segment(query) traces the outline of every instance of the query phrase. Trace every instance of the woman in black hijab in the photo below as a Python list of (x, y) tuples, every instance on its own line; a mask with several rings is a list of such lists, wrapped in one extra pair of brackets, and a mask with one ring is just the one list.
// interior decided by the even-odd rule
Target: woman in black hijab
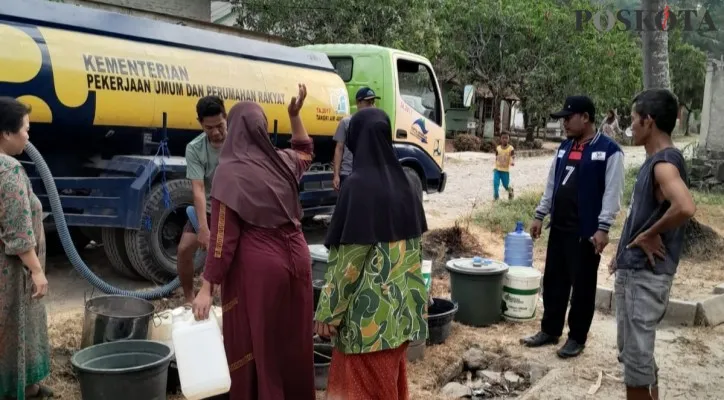
[(329, 268), (317, 308), (315, 330), (321, 337), (331, 337), (335, 347), (330, 368), (327, 392), (328, 399), (387, 399), (407, 400), (406, 353), (408, 342), (427, 338), (427, 293), (421, 272), (421, 236), (427, 229), (421, 198), (413, 190), (393, 150), (391, 124), (388, 116), (382, 110), (370, 108), (357, 112), (350, 121), (347, 146), (354, 155), (353, 171), (342, 188), (325, 242), (329, 250)]

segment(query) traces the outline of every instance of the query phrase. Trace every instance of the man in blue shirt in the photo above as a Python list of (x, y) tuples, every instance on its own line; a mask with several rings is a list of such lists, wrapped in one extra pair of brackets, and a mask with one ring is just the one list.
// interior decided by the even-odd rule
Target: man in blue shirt
[(619, 211), (624, 182), (623, 152), (615, 141), (595, 130), (595, 108), (591, 99), (585, 96), (571, 96), (566, 99), (563, 109), (550, 117), (563, 120), (567, 138), (560, 146), (551, 166), (544, 194), (535, 212), (535, 218), (531, 228), (531, 235), (537, 239), (540, 235), (543, 221), (546, 215), (551, 214), (550, 230), (543, 281), (544, 312), (540, 332), (521, 340), (529, 348), (558, 343), (563, 330), (567, 307), (570, 299), (571, 309), (568, 315), (569, 334), (566, 344), (556, 352), (560, 358), (576, 357), (583, 351), (594, 313), (598, 269), (602, 252), (608, 243), (608, 232)]

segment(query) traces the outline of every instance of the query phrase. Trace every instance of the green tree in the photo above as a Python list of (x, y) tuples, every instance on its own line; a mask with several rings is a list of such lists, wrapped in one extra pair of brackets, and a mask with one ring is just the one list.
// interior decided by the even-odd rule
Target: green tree
[(278, 35), (286, 39), (293, 46), (326, 43), (365, 43), (397, 48), (434, 58), (439, 53), (440, 43), (439, 30), (432, 15), (440, 4), (440, 0), (376, 0), (358, 1), (336, 0), (321, 1), (295, 0), (250, 0), (237, 3), (235, 7), (238, 16), (237, 21), (242, 28)]
[(566, 95), (581, 93), (589, 94), (602, 109), (629, 103), (632, 94), (641, 87), (641, 58), (636, 41), (624, 32), (599, 33), (593, 28), (575, 31), (575, 9), (596, 9), (587, 1), (567, 1), (564, 7), (559, 0), (545, 0), (533, 3), (522, 0), (510, 0), (493, 4), (470, 3), (459, 0), (448, 0), (448, 6), (439, 23), (445, 42), (441, 55), (448, 65), (454, 65), (462, 80), (489, 87), (496, 102), (510, 89), (521, 99), (529, 140), (533, 139), (533, 129), (546, 121), (549, 112), (560, 105)]
[(670, 32), (669, 41), (669, 65), (672, 83), (672, 89), (678, 98), (681, 106), (686, 109), (686, 116), (683, 122), (685, 135), (689, 135), (689, 122), (691, 114), (694, 110), (700, 110), (703, 103), (703, 95), (705, 83), (706, 63), (707, 58), (705, 53), (698, 48), (690, 44), (683, 42), (681, 32), (679, 31)]

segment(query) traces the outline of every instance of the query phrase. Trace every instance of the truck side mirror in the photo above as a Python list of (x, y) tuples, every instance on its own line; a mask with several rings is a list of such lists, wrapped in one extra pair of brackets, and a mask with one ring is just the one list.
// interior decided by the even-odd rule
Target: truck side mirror
[(472, 85), (465, 85), (463, 95), (463, 104), (465, 108), (468, 108), (472, 106), (475, 91), (475, 87)]

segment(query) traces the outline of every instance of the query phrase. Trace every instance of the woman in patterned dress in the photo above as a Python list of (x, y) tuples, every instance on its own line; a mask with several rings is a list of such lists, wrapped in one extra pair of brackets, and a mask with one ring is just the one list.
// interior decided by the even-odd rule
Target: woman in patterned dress
[(42, 220), (42, 205), (32, 191), (30, 182), (21, 164), (13, 156), (23, 153), (28, 137), (30, 109), (14, 99), (0, 96), (0, 304), (0, 399), (43, 399), (52, 397), (52, 391), (39, 383), (50, 374), (50, 357), (45, 306), (39, 300), (47, 293), (48, 283), (44, 274), (45, 254), (45, 241)]
[(358, 112), (351, 118), (347, 145), (355, 159), (352, 172), (342, 187), (325, 243), (330, 250), (328, 270), (316, 313), (315, 331), (322, 337), (332, 337), (334, 346), (327, 388), (327, 400), (407, 400), (406, 351), (409, 342), (427, 338), (427, 292), (421, 272), (421, 236), (427, 229), (421, 197), (414, 192), (393, 150), (390, 118), (380, 109), (366, 109)]

